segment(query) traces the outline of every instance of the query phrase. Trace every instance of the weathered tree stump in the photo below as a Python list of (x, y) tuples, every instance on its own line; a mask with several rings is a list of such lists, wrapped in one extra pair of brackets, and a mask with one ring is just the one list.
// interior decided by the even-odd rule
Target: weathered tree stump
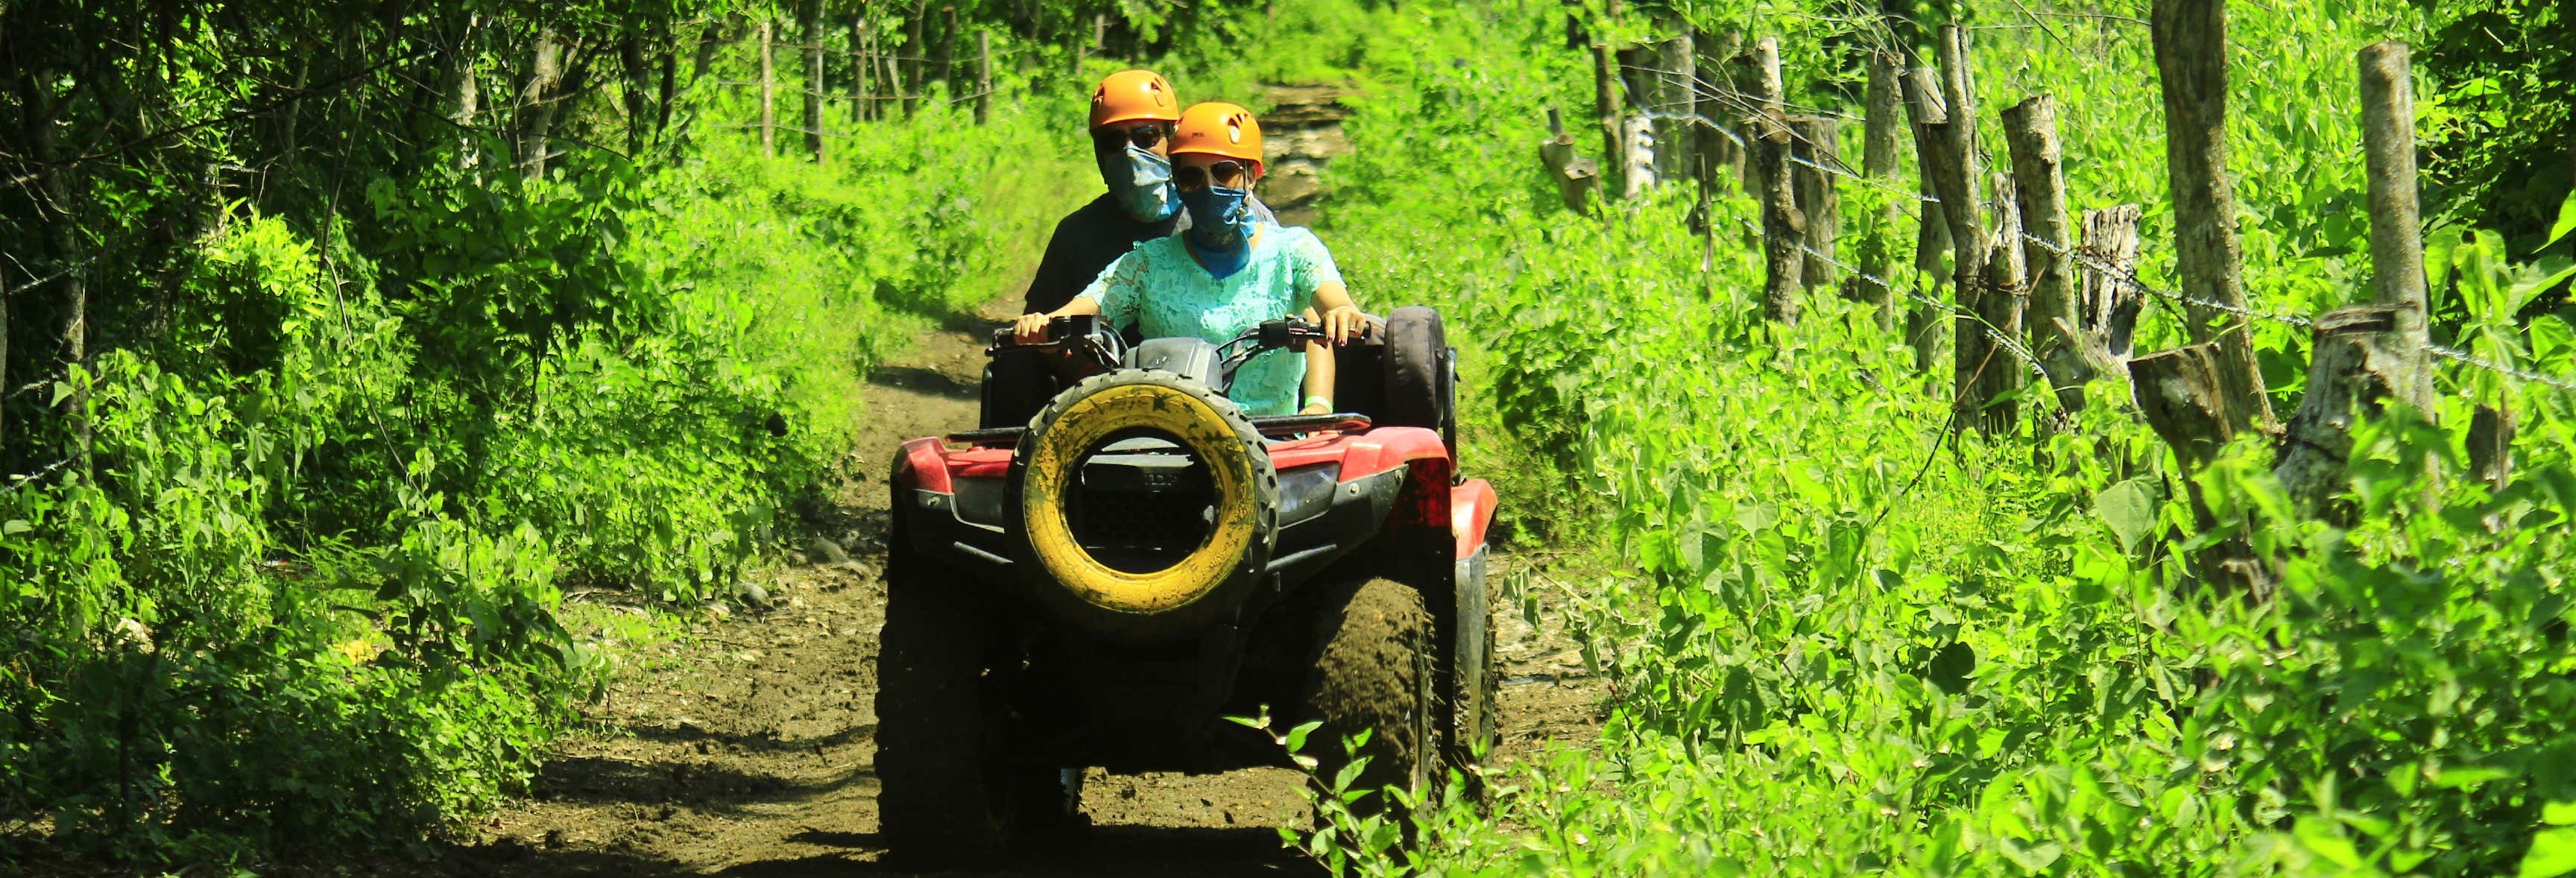
[(2404, 336), (2407, 305), (2375, 303), (2345, 306), (2329, 312), (2314, 323), (2314, 346), (2306, 394), (2288, 424), (2274, 472), (2296, 505), (2305, 513), (2344, 527), (2353, 523), (2353, 509), (2335, 498), (2348, 487), (2347, 464), (2354, 444), (2349, 432), (2358, 418), (2382, 413), (2391, 403), (2423, 414), (2432, 410), (2428, 365), (2421, 350)]

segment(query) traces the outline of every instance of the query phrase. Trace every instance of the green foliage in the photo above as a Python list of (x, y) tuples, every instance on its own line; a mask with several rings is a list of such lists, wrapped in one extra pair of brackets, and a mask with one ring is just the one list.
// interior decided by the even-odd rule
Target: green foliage
[(2432, 19), (2429, 36), (2415, 54), (2430, 88), (2419, 88), (2419, 100), (2430, 105), (2420, 115), (2429, 135), (2424, 170), (2437, 184), (2430, 193), (2438, 206), (2479, 227), (2498, 230), (2513, 241), (2516, 255), (2528, 255), (2535, 240), (2543, 237), (2563, 193), (2576, 186), (2576, 156), (2567, 145), (2576, 139), (2576, 101), (2565, 84), (2576, 79), (2576, 19), (2563, 4), (2522, 0), (2479, 0), (2437, 3), (2417, 0), (2416, 5)]
[[(243, 119), (80, 176), (88, 195), (109, 198), (73, 247), (139, 234), (116, 224), (185, 217), (191, 233), (119, 252), (91, 273), (91, 357), (8, 402), (0, 460), (38, 476), (0, 488), (0, 834), (9, 848), (42, 834), (58, 852), (135, 863), (254, 863), (346, 844), (395, 845), (485, 811), (525, 784), (570, 707), (608, 673), (607, 652), (559, 623), (565, 589), (610, 590), (681, 607), (730, 593), (736, 576), (791, 537), (791, 510), (813, 498), (852, 449), (864, 373), (924, 325), (966, 313), (1011, 283), (1086, 174), (1077, 133), (1006, 92), (985, 127), (964, 107), (934, 103), (835, 143), (828, 162), (763, 155), (754, 133), (704, 122), (755, 117), (747, 97), (709, 88), (678, 93), (682, 129), (632, 159), (581, 146), (538, 175), (499, 171), (507, 146), (439, 125), (428, 160), (371, 151), (373, 128), (325, 133), (326, 161), (276, 158), (296, 179), (274, 196), (195, 202), (193, 179), (159, 175), (153, 163), (191, 155), (220, 169), (263, 162), (264, 125)], [(189, 87), (265, 61), (236, 43), (261, 25), (187, 21), (207, 36), (171, 58)], [(396, 100), (353, 96), (325, 119), (431, 124)], [(604, 139), (640, 120), (565, 112), (555, 136)], [(46, 353), (12, 345), (11, 385)], [(54, 313), (12, 309), (17, 340)], [(751, 54), (737, 45), (710, 58), (718, 73)], [(600, 26), (573, 9), (561, 27)]]
[[(2559, 874), (2568, 863), (2571, 791), (2558, 732), (2571, 708), (2564, 568), (2576, 485), (2567, 395), (2481, 370), (2446, 366), (2436, 427), (2401, 413), (2359, 430), (2351, 485), (2362, 523), (2341, 531), (2296, 516), (2270, 474), (2271, 449), (2247, 439), (2202, 473), (2183, 473), (2110, 385), (2092, 387), (2069, 432), (1947, 436), (1947, 374), (1915, 375), (1910, 353), (1859, 309), (1816, 295), (1795, 329), (1758, 319), (1759, 251), (1742, 198), (1718, 200), (1706, 270), (1683, 191), (1616, 205), (1602, 221), (1565, 214), (1529, 163), (1545, 106), (1588, 107), (1588, 67), (1542, 19), (1420, 9), (1377, 28), (1404, 49), (1375, 57), (1331, 232), (1358, 294), (1428, 295), (1451, 314), (1480, 364), (1464, 392), (1595, 496), (1608, 552), (1637, 573), (1580, 584), (1584, 654), (1620, 693), (1599, 752), (1566, 751), (1489, 781), (1500, 799), (1491, 820), (1455, 807), (1421, 817), (1408, 852), (1357, 845), (1369, 827), (1331, 814), (1317, 831), (1363, 873), (1480, 874), (2107, 874), (2314, 873)], [(2368, 295), (2350, 59), (2356, 47), (2407, 27), (2404, 14), (2235, 7), (2237, 152), (2250, 288), (2258, 309), (2304, 314)], [(2105, 20), (2019, 37), (1980, 30), (1980, 76), (1995, 107), (2045, 83), (2067, 109), (2069, 175), (2081, 205), (2162, 200), (2161, 144), (2135, 120), (2157, 118), (2143, 28)], [(2527, 309), (2566, 269), (2562, 260), (2517, 267), (2492, 235), (2436, 237), (2437, 332), (2486, 359), (2559, 375), (2576, 372), (2565, 324)], [(2499, 489), (2468, 474), (2464, 444), (2474, 402), (2511, 408), (2523, 422), (2511, 478)], [(2193, 568), (2194, 551), (2236, 536), (2278, 567), (2265, 599), (2213, 590)], [(2256, 335), (2287, 402), (2294, 400), (2305, 332), (2267, 325)], [(2182, 335), (2161, 316), (2141, 334), (2142, 350)], [(2194, 482), (2216, 522), (2203, 528), (2185, 496)], [(2148, 241), (2171, 235), (2151, 208)]]

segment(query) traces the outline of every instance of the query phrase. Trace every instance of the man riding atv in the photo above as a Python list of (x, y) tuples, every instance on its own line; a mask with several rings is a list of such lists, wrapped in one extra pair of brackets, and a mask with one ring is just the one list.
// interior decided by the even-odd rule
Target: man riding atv
[[(987, 350), (996, 363), (1034, 359), (1059, 363), (1069, 383), (1024, 422), (908, 441), (895, 458), (877, 703), (881, 828), (897, 855), (935, 860), (988, 858), (1036, 831), (1077, 819), (1080, 770), (1210, 772), (1288, 762), (1271, 740), (1225, 719), (1269, 712), (1285, 723), (1322, 722), (1308, 749), (1330, 779), (1348, 762), (1341, 741), (1367, 731), (1359, 787), (1427, 789), (1493, 743), (1495, 724), (1484, 535), (1496, 498), (1487, 482), (1458, 477), (1453, 407), (1454, 369), (1436, 312), (1401, 307), (1379, 322), (1320, 294), (1325, 273), (1279, 254), (1289, 231), (1240, 217), (1259, 159), (1258, 125), (1238, 107), (1218, 105), (1177, 125), (1184, 197), (1198, 221), (1234, 232), (1148, 245), (1171, 262), (1152, 271), (1196, 317), (1155, 316), (1157, 285), (1113, 293), (1117, 268), (1062, 314), (1025, 317)], [(1331, 349), (1335, 369), (1305, 377), (1306, 414), (1255, 414), (1292, 411), (1300, 353)], [(1132, 345), (1094, 309), (1168, 335)], [(1335, 319), (1330, 328), (1287, 316), (1311, 304)]]

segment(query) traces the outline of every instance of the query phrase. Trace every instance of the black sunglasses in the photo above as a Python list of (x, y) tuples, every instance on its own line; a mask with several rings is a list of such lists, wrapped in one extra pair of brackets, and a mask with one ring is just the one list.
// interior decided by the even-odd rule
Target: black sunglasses
[(1229, 188), (1240, 188), (1247, 173), (1247, 166), (1240, 162), (1226, 159), (1205, 167), (1191, 166), (1175, 167), (1173, 171), (1174, 180), (1180, 189), (1193, 190), (1209, 185), (1212, 179), (1214, 185)]
[(1152, 150), (1170, 135), (1166, 125), (1150, 124), (1123, 129), (1105, 129), (1094, 132), (1096, 146), (1103, 151), (1117, 151), (1130, 144), (1141, 149)]

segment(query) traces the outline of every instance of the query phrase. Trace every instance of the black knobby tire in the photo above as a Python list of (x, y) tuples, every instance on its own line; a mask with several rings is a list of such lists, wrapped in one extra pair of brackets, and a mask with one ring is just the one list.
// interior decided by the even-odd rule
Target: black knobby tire
[(1036, 356), (1018, 355), (995, 358), (984, 370), (981, 384), (978, 425), (981, 430), (1025, 426), (1029, 420), (1057, 391), (1058, 379)]
[[(1323, 723), (1309, 738), (1306, 753), (1319, 759), (1316, 776), (1330, 784), (1351, 760), (1343, 741), (1364, 730), (1372, 731), (1368, 742), (1356, 754), (1370, 760), (1350, 789), (1374, 791), (1393, 786), (1421, 793), (1435, 783), (1439, 757), (1433, 652), (1434, 622), (1419, 591), (1392, 579), (1374, 578), (1344, 587), (1325, 602), (1317, 628), (1316, 647), (1309, 678), (1301, 699), (1305, 718)], [(1353, 805), (1354, 811), (1386, 810), (1389, 800), (1381, 793)]]
[(1436, 310), (1421, 306), (1397, 307), (1388, 317), (1383, 363), (1385, 386), (1384, 414), (1380, 421), (1386, 425), (1422, 427), (1440, 432), (1445, 442), (1455, 446), (1454, 375), (1451, 349), (1446, 345), (1444, 324)]
[(880, 783), (879, 824), (894, 856), (926, 864), (987, 862), (999, 857), (1029, 828), (1050, 823), (1070, 808), (1053, 767), (1023, 760), (987, 672), (994, 625), (980, 612), (972, 584), (912, 548), (898, 506), (885, 575), (888, 597), (879, 647), (875, 769)]

